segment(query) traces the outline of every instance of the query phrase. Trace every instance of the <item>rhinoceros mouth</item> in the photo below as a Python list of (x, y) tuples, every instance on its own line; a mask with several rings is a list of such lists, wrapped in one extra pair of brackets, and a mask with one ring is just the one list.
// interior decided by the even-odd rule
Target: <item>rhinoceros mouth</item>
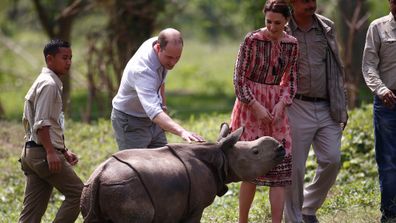
[(281, 144), (276, 150), (275, 160), (278, 162), (283, 160), (286, 154), (286, 152), (283, 146)]

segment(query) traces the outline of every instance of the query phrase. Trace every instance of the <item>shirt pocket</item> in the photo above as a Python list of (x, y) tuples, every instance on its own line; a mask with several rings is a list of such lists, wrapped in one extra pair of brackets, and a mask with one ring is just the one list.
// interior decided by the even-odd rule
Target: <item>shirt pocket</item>
[(381, 29), (379, 34), (380, 36), (381, 42), (384, 46), (385, 47), (390, 46), (394, 46), (396, 42), (396, 32), (393, 32), (395, 31), (388, 29), (390, 28), (383, 27), (382, 31)]
[(380, 51), (380, 58), (381, 58), (383, 63), (386, 62), (394, 63), (391, 61), (394, 61), (394, 57), (396, 56), (396, 38), (384, 38), (382, 41), (382, 45)]
[(31, 167), (36, 174), (41, 178), (45, 178), (51, 175), (51, 172), (49, 171), (49, 167), (46, 159), (42, 158), (35, 158), (30, 160), (31, 166)]
[(394, 46), (396, 43), (396, 39), (394, 38), (386, 38), (388, 39), (384, 39), (383, 44), (386, 46)]
[(313, 39), (313, 41), (309, 46), (311, 49), (312, 57), (310, 58), (314, 61), (311, 61), (315, 64), (322, 64), (325, 62), (326, 58), (326, 53), (328, 46), (326, 38), (322, 35), (317, 34)]

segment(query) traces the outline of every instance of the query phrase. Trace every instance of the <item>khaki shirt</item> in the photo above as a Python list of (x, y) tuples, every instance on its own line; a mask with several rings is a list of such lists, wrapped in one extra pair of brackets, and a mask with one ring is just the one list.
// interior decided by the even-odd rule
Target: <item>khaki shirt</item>
[(396, 90), (396, 22), (394, 17), (391, 13), (388, 15), (380, 18), (373, 21), (368, 28), (363, 56), (362, 69), (363, 75), (367, 85), (376, 95), (383, 96), (388, 89)]
[[(330, 113), (333, 120), (339, 123), (347, 123), (348, 118), (346, 98), (346, 92), (344, 86), (344, 76), (345, 76), (343, 64), (340, 57), (339, 52), (338, 45), (336, 39), (336, 34), (334, 24), (334, 22), (327, 18), (319, 14), (315, 14), (314, 17), (318, 25), (327, 41), (327, 51), (325, 56), (326, 60), (323, 62), (325, 71), (324, 72), (327, 79), (325, 81), (326, 85), (326, 89), (328, 96), (330, 109)], [(295, 22), (292, 20), (287, 24), (287, 29), (294, 37), (294, 33), (298, 28)], [(304, 87), (304, 83), (298, 82), (298, 88), (297, 92), (303, 94), (306, 92), (300, 91), (301, 83)], [(298, 75), (308, 75), (299, 71)], [(311, 82), (311, 86), (315, 86), (315, 83)], [(316, 97), (311, 94), (306, 96)], [(310, 91), (314, 93), (314, 90)]]
[(297, 93), (300, 94), (311, 97), (328, 98), (327, 92), (326, 73), (326, 52), (328, 48), (327, 40), (322, 29), (319, 25), (317, 19), (313, 20), (315, 21), (310, 29), (306, 31), (300, 29), (292, 18), (289, 23), (294, 23), (295, 30), (292, 30), (293, 36), (297, 38), (299, 44), (298, 71)]
[(63, 86), (61, 81), (55, 73), (49, 69), (44, 67), (39, 75), (29, 90), (25, 97), (24, 110), (22, 121), (25, 129), (25, 141), (34, 141), (38, 144), (41, 144), (36, 131), (44, 126), (50, 126), (49, 130), (51, 141), (54, 147), (60, 149), (64, 148), (63, 130), (64, 124), (62, 108), (62, 92)]

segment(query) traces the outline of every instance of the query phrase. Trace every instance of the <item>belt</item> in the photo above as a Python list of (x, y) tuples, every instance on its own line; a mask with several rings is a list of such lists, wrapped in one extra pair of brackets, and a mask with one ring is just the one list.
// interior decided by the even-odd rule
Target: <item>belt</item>
[(296, 94), (294, 98), (305, 101), (316, 102), (321, 102), (319, 101), (328, 102), (328, 99), (316, 97), (312, 97), (306, 96), (300, 94)]
[(33, 141), (28, 141), (25, 143), (25, 147), (27, 148), (42, 147), (44, 146), (39, 144), (38, 144)]
[[(32, 148), (39, 147), (43, 147), (43, 145), (35, 143), (34, 141), (27, 141), (25, 144), (25, 148)], [(68, 149), (66, 148), (62, 149), (58, 148), (54, 148), (57, 150), (63, 153), (65, 153)]]

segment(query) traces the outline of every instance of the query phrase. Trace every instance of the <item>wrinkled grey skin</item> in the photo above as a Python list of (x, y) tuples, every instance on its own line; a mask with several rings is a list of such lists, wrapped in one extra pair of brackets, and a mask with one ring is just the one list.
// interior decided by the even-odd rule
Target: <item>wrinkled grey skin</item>
[(250, 180), (265, 174), (283, 159), (285, 153), (283, 147), (274, 139), (270, 137), (263, 137), (251, 142), (238, 141), (243, 131), (242, 127), (228, 135), (228, 126), (224, 125), (221, 134), (226, 138), (221, 137), (218, 143), (186, 144), (169, 144), (168, 146), (156, 149), (131, 149), (118, 152), (101, 164), (93, 173), (83, 189), (81, 200), (81, 211), (85, 222), (149, 223), (200, 222), (203, 210), (213, 202), (216, 195), (221, 196), (227, 191), (226, 183)]

